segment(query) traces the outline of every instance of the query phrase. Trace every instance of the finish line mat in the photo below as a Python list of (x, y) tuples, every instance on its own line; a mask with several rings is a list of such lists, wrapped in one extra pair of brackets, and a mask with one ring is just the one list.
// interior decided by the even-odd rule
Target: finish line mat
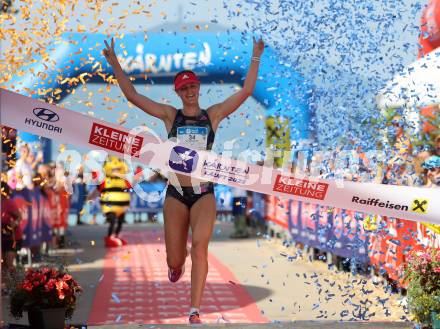
[[(123, 236), (128, 242), (127, 247), (108, 249), (104, 262), (104, 269), (98, 285), (87, 325), (118, 324), (188, 324), (188, 313), (190, 305), (190, 285), (191, 257), (186, 258), (186, 270), (183, 278), (176, 283), (168, 282), (165, 248), (162, 238), (163, 234), (162, 230), (145, 229), (144, 231), (125, 231)], [(262, 316), (254, 301), (245, 288), (238, 283), (234, 274), (213, 255), (209, 253), (209, 271), (201, 308), (201, 318), (204, 323), (268, 323), (268, 319)]]

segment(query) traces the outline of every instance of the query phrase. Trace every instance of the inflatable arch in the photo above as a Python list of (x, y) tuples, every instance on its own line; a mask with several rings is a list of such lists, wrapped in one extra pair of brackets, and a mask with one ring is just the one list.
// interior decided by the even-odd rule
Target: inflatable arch
[[(139, 32), (115, 38), (115, 51), (125, 72), (137, 83), (171, 83), (173, 75), (179, 70), (190, 69), (197, 72), (203, 82), (219, 83), (224, 82), (242, 82), (247, 71), (252, 51), (252, 40), (237, 32), (214, 33), (210, 32), (180, 33), (149, 33)], [(51, 99), (50, 101), (59, 102), (76, 85), (89, 81), (109, 81), (112, 71), (101, 52), (104, 47), (104, 40), (110, 38), (106, 34), (68, 33), (48, 47), (48, 57), (44, 62), (40, 59), (31, 65), (24, 68), (9, 81), (7, 88), (30, 97)], [(266, 117), (276, 117), (281, 116), (289, 120), (290, 139), (299, 142), (308, 138), (310, 116), (308, 104), (307, 84), (289, 63), (281, 61), (278, 54), (272, 49), (266, 48), (261, 61), (260, 73), (253, 96), (267, 108)]]

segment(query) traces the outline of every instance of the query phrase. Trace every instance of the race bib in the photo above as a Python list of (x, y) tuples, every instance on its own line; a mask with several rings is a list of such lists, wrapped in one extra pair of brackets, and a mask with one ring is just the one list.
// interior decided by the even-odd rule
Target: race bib
[(206, 150), (207, 146), (208, 129), (207, 127), (187, 126), (182, 127), (177, 127), (177, 143), (192, 149), (199, 150)]

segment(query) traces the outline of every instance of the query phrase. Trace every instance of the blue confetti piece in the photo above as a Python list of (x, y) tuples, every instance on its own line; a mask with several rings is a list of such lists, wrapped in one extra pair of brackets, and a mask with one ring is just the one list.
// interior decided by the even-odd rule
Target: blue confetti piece
[(119, 304), (121, 302), (116, 293), (112, 293), (112, 298), (115, 302)]

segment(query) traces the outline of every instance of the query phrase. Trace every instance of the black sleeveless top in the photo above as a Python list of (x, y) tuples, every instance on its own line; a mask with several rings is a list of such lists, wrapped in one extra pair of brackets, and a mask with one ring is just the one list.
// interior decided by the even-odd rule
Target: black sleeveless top
[(215, 139), (215, 133), (212, 127), (212, 125), (206, 110), (202, 110), (198, 116), (185, 116), (182, 110), (178, 109), (172, 127), (168, 135), (168, 139), (172, 139), (182, 145), (190, 148), (202, 150), (211, 150)]

